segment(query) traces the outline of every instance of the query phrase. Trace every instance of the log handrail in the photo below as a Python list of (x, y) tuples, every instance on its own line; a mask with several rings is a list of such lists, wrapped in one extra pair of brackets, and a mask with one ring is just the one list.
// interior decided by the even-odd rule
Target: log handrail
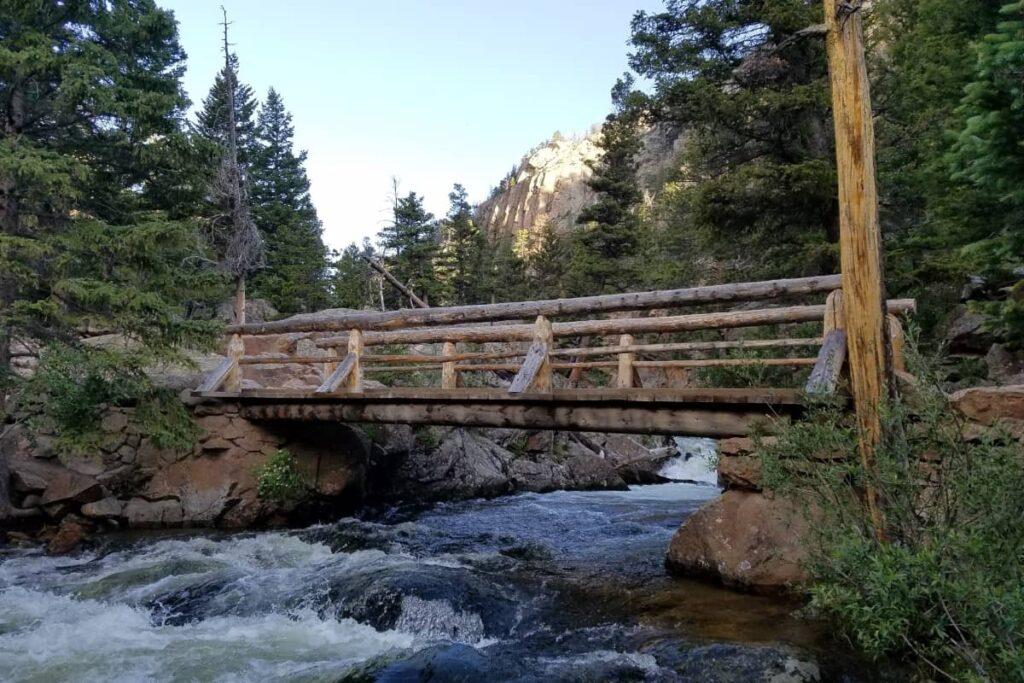
[[(552, 337), (683, 332), (780, 324), (819, 321), (825, 316), (825, 304), (659, 317), (625, 318), (552, 323)], [(534, 325), (505, 325), (500, 326), (439, 327), (435, 328), (369, 332), (362, 333), (366, 346), (395, 344), (400, 345), (447, 342), (493, 342), (533, 341)], [(889, 312), (900, 314), (914, 311), (917, 305), (913, 299), (897, 299), (888, 301)], [(320, 347), (345, 346), (349, 335), (321, 338), (314, 343)]]
[[(837, 276), (818, 277), (560, 300), (357, 314), (316, 319), (350, 324), (346, 332), (338, 335), (304, 335), (316, 349), (309, 355), (270, 354), (245, 356), (245, 336), (236, 332), (229, 337), (228, 356), (199, 388), (200, 393), (240, 392), (245, 366), (308, 364), (321, 367), (323, 381), (313, 394), (360, 396), (365, 374), (440, 371), (439, 394), (458, 390), (462, 374), (477, 372), (516, 372), (507, 392), (513, 395), (551, 392), (555, 370), (576, 373), (588, 368), (614, 372), (614, 382), (621, 390), (639, 386), (640, 369), (662, 370), (673, 379), (690, 369), (754, 366), (779, 367), (814, 367), (805, 392), (835, 392), (845, 355), (843, 294)], [(829, 291), (826, 303), (740, 310), (551, 322), (545, 314), (537, 315), (533, 324), (509, 321), (533, 310), (552, 310), (561, 315), (598, 311), (617, 311), (684, 303), (712, 303), (740, 299), (760, 298)], [(711, 341), (651, 340), (658, 343), (638, 343), (635, 335), (656, 335), (798, 323), (817, 322), (825, 329), (820, 337), (755, 339), (722, 339)], [(911, 298), (887, 301), (889, 331), (898, 356), (901, 349), (902, 328), (896, 315), (916, 310)], [(366, 353), (366, 347), (389, 345), (408, 347), (417, 344), (441, 344), (436, 353)], [(764, 349), (795, 349), (816, 346), (817, 355), (761, 358), (747, 352)], [(497, 350), (458, 351), (458, 343), (506, 343)], [(658, 356), (658, 354), (739, 351), (714, 357)], [(555, 349), (555, 338), (583, 338), (588, 342)], [(616, 341), (604, 346), (588, 346), (593, 337), (613, 337)], [(407, 329), (391, 329), (399, 320)], [(260, 331), (278, 323), (258, 324)], [(295, 332), (294, 318), (285, 329)], [(488, 320), (492, 324), (464, 324)]]
[[(808, 338), (691, 342), (648, 344), (634, 344), (626, 346), (617, 346), (552, 349), (548, 354), (553, 357), (613, 356), (623, 353), (634, 353), (687, 352), (721, 350), (749, 350), (769, 348), (818, 347), (824, 342), (822, 337)], [(527, 348), (506, 351), (486, 352), (443, 353), (439, 355), (419, 354), (364, 354), (361, 358), (364, 363), (395, 364), (416, 364), (435, 365), (439, 363), (520, 358), (526, 356)], [(337, 358), (318, 356), (290, 356), (280, 355), (247, 356), (238, 360), (241, 365), (313, 364), (337, 362)]]
[(228, 326), (226, 332), (254, 335), (296, 332), (324, 332), (358, 328), (365, 331), (375, 331), (433, 325), (445, 325), (535, 318), (542, 315), (548, 318), (567, 315), (590, 314), (763, 300), (819, 294), (837, 289), (841, 284), (841, 275), (820, 276), (742, 283), (734, 283), (655, 291), (602, 295), (586, 297), (436, 308), (405, 309), (383, 312), (353, 312), (328, 316), (307, 314), (277, 321)]

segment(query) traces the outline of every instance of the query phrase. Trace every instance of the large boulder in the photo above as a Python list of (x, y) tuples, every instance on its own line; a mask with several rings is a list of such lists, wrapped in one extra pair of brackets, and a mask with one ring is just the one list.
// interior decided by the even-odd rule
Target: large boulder
[(666, 560), (666, 567), (675, 574), (708, 579), (734, 588), (763, 593), (782, 593), (807, 579), (801, 564), (807, 555), (806, 544), (809, 539), (809, 526), (806, 512), (790, 499), (756, 492), (731, 490), (707, 504), (685, 521), (672, 539)]
[(160, 528), (181, 526), (183, 519), (183, 513), (181, 503), (177, 500), (172, 499), (156, 501), (152, 501), (141, 498), (133, 498), (125, 505), (123, 514), (129, 525), (134, 528)]
[(949, 352), (956, 354), (985, 354), (996, 340), (995, 336), (989, 329), (990, 317), (984, 314), (971, 311), (962, 306), (947, 328), (946, 336)]
[(1018, 439), (1024, 439), (1024, 384), (995, 387), (977, 387), (965, 389), (956, 392), (949, 397), (951, 404), (973, 423), (986, 427), (993, 427), (1005, 430)]

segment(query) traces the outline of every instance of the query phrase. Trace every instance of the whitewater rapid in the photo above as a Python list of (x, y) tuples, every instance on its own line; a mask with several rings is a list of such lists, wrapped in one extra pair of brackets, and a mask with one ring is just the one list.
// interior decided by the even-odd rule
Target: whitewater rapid
[[(711, 660), (680, 625), (676, 610), (690, 602), (692, 616), (708, 619), (700, 605), (727, 603), (728, 596), (669, 580), (661, 566), (668, 541), (682, 519), (718, 492), (715, 486), (669, 484), (616, 492), (525, 494), (499, 499), (398, 508), (361, 519), (352, 518), (295, 531), (236, 534), (191, 533), (106, 539), (95, 549), (69, 557), (49, 557), (37, 551), (0, 549), (0, 681), (399, 681), (430, 680), (559, 681), (588, 680), (697, 680), (680, 674), (710, 662), (721, 668), (721, 650)], [(750, 630), (751, 638), (773, 637), (788, 614), (765, 602), (764, 625)], [(764, 659), (736, 649), (737, 666)], [(743, 599), (743, 619), (750, 621), (751, 600)]]

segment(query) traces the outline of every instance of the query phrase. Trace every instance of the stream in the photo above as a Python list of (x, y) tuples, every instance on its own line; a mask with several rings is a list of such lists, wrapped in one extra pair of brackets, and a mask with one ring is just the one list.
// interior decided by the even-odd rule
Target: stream
[[(51, 557), (34, 550), (0, 550), (0, 681), (773, 681), (777, 683), (817, 680), (817, 666), (835, 666), (820, 626), (795, 616), (793, 603), (738, 594), (667, 576), (662, 565), (667, 543), (682, 520), (719, 492), (712, 484), (670, 483), (617, 492), (561, 492), (387, 509), (299, 530), (250, 533), (187, 532), (105, 536), (95, 548), (72, 556)], [(845, 672), (821, 672), (822, 680), (854, 680)], [(669, 466), (698, 469), (685, 458)]]

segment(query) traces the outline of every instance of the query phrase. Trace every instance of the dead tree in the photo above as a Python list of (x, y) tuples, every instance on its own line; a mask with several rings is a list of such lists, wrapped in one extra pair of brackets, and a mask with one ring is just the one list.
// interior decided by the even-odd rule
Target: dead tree
[(227, 97), (227, 126), (226, 145), (215, 182), (215, 193), (225, 205), (230, 234), (222, 265), (232, 278), (235, 284), (234, 301), (234, 320), (236, 324), (245, 324), (245, 288), (247, 276), (263, 265), (263, 240), (250, 214), (248, 193), (245, 176), (240, 166), (238, 152), (234, 70), (231, 63), (228, 36), (228, 23), (226, 11), (222, 5), (223, 21), (223, 48), (225, 63), (225, 85)]

